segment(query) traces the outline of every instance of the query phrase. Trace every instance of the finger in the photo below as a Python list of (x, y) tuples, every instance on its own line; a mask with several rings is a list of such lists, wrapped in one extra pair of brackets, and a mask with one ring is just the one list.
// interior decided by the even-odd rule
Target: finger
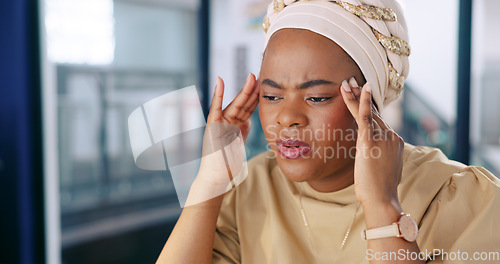
[(254, 93), (256, 81), (254, 75), (250, 73), (247, 79), (243, 88), (237, 95), (233, 101), (229, 104), (225, 111), (224, 115), (232, 118), (236, 118), (242, 110), (246, 103), (251, 97)]
[(351, 87), (359, 87), (359, 85), (354, 77), (351, 77), (349, 80), (349, 85), (350, 83)]
[(354, 77), (351, 77), (349, 80), (349, 84), (351, 87), (353, 93), (355, 97), (358, 101), (359, 103), (361, 93), (361, 89), (358, 84)]
[[(383, 120), (376, 107), (372, 104), (373, 118), (375, 119), (375, 123), (374, 124), (378, 125), (381, 129), (386, 130), (392, 130), (388, 124)], [(349, 80), (349, 83), (352, 89), (353, 93), (358, 100), (359, 102), (359, 98), (361, 94), (361, 90), (355, 78), (351, 77)]]
[[(387, 136), (389, 132), (394, 132), (390, 127), (384, 120), (379, 113), (372, 100), (371, 108), (372, 112), (372, 116), (373, 120), (372, 119), (373, 131), (373, 135), (385, 135), (383, 138), (387, 139), (386, 135)], [(380, 139), (380, 137), (374, 137), (374, 140)]]
[(373, 116), (375, 120), (380, 126), (383, 130), (390, 131), (394, 131), (384, 120), (380, 114), (375, 106), (373, 104), (372, 108)]
[(358, 101), (353, 94), (351, 86), (346, 82), (348, 81), (343, 81), (340, 88), (343, 99), (348, 109), (353, 117), (357, 120), (358, 118), (359, 107), (359, 103)]
[(249, 134), (251, 127), (251, 123), (252, 125), (251, 119), (247, 119), (242, 125), (240, 128), (241, 133), (243, 138), (243, 141), (246, 142), (246, 140)]
[(361, 137), (365, 140), (370, 140), (373, 133), (373, 117), (371, 109), (372, 100), (371, 99), (371, 85), (368, 81), (362, 89), (362, 93), (360, 98), (359, 113), (358, 119), (356, 120), (358, 125), (359, 133), (361, 133)]
[(352, 92), (355, 98), (358, 102), (360, 101), (360, 97), (362, 92), (360, 91), (363, 90), (359, 87), (352, 87), (351, 85)]
[(236, 118), (240, 120), (245, 121), (245, 116), (250, 116), (254, 111), (259, 101), (259, 87), (256, 87), (248, 100), (242, 108), (238, 114), (238, 116)]
[(258, 99), (257, 101), (254, 102), (250, 107), (248, 111), (246, 111), (244, 115), (238, 118), (243, 121), (244, 121), (248, 120), (255, 110), (259, 103)]
[(380, 123), (376, 120), (376, 116), (372, 113), (372, 121), (373, 135), (377, 134), (380, 135), (386, 134), (386, 130), (381, 127)]
[(388, 131), (392, 131), (392, 128), (383, 120), (381, 116), (374, 112), (371, 113), (373, 113), (372, 116), (374, 120), (382, 130)]
[(219, 121), (222, 117), (222, 108), (223, 100), (224, 88), (224, 84), (223, 80), (219, 77), (218, 76), (217, 81), (217, 82), (212, 100), (209, 112), (208, 121)]
[(385, 122), (382, 118), (377, 109), (373, 103), (373, 98), (372, 101), (371, 107), (373, 122), (374, 128), (378, 129), (382, 131), (385, 131), (387, 127)]

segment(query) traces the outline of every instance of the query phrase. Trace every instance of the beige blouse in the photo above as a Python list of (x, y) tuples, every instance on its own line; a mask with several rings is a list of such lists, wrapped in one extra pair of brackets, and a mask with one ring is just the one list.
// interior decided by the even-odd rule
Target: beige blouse
[[(340, 191), (329, 193), (321, 193), (314, 190), (306, 183), (298, 183), (287, 180), (270, 152), (266, 152), (248, 161), (249, 174), (247, 179), (233, 190), (226, 194), (218, 220), (213, 253), (213, 263), (350, 263), (367, 263), (370, 258), (383, 258), (384, 254), (377, 256), (367, 250), (367, 242), (361, 239), (360, 233), (365, 227), (362, 206), (353, 218), (359, 205), (352, 185)], [(500, 263), (500, 180), (483, 168), (465, 165), (450, 160), (438, 149), (426, 147), (417, 147), (405, 144), (403, 175), (398, 190), (403, 210), (412, 215), (419, 225), (419, 234), (417, 242), (422, 253), (430, 263)], [(418, 257), (402, 251), (397, 256), (385, 255), (393, 259), (412, 258)], [(340, 247), (351, 222), (353, 226), (342, 250)], [(300, 203), (301, 195), (303, 208), (309, 227), (305, 226)]]

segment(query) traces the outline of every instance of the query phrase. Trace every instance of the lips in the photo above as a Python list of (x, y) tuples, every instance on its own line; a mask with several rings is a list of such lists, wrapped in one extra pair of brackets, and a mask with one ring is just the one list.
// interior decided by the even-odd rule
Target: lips
[(306, 143), (302, 141), (294, 139), (288, 138), (283, 138), (276, 141), (277, 148), (282, 157), (288, 159), (298, 159), (304, 157), (311, 149), (311, 147)]

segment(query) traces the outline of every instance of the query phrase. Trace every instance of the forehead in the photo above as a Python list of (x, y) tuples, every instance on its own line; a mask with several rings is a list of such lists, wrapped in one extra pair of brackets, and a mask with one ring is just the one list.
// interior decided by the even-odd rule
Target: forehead
[(311, 75), (339, 74), (344, 75), (350, 72), (352, 77), (359, 69), (356, 64), (348, 54), (338, 45), (333, 41), (321, 35), (305, 29), (281, 29), (273, 34), (269, 41), (264, 54), (261, 71), (261, 75), (277, 73), (306, 78)]

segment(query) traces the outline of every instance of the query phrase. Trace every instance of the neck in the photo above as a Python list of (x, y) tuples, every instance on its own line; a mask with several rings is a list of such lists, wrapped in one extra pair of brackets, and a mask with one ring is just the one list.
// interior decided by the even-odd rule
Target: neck
[(333, 192), (341, 190), (353, 184), (354, 184), (354, 160), (345, 166), (333, 173), (327, 176), (320, 179), (308, 181), (309, 185), (316, 191), (325, 193), (329, 192)]

